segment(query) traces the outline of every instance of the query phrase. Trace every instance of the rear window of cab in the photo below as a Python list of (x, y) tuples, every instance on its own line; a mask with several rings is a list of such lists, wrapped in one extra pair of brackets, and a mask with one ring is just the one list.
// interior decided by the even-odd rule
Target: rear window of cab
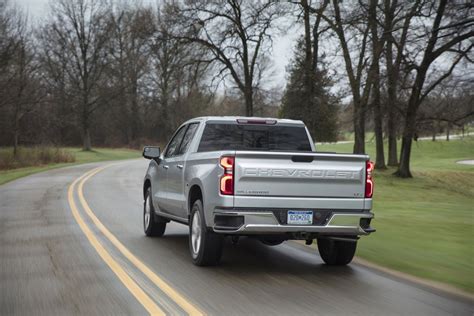
[(304, 126), (255, 125), (251, 124), (223, 123), (219, 123), (207, 122), (199, 145), (198, 152), (230, 150), (292, 151), (312, 151), (308, 135)]

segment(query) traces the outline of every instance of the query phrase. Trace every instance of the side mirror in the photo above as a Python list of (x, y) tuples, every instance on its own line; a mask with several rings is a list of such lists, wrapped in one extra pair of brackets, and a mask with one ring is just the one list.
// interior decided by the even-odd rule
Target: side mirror
[(160, 149), (159, 147), (151, 146), (145, 146), (143, 149), (143, 157), (147, 159), (158, 159), (160, 156)]

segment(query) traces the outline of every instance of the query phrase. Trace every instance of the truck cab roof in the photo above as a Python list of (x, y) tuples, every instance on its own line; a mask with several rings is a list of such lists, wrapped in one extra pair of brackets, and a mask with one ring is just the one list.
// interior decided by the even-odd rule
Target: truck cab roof
[(283, 119), (263, 117), (257, 117), (235, 116), (204, 116), (202, 117), (198, 117), (188, 120), (185, 124), (198, 121), (211, 122), (215, 122), (215, 123), (219, 122), (223, 123), (232, 122), (243, 124), (252, 124), (253, 121), (257, 124), (282, 125), (305, 125), (301, 120)]

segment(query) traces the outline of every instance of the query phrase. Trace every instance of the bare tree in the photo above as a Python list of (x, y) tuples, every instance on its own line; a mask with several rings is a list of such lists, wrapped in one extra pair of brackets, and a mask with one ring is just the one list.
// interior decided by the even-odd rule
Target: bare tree
[(58, 43), (54, 47), (60, 50), (65, 50), (65, 56), (67, 56), (66, 69), (68, 81), (72, 90), (71, 93), (76, 95), (77, 111), (82, 130), (83, 150), (91, 150), (91, 137), (90, 133), (92, 116), (100, 105), (97, 89), (107, 63), (106, 53), (106, 45), (109, 40), (110, 32), (110, 25), (106, 20), (107, 7), (104, 1), (82, 0), (59, 0), (51, 5), (52, 14), (49, 23), (44, 27), (51, 30), (53, 35), (50, 39)]
[(204, 82), (210, 60), (207, 49), (193, 41), (184, 40), (175, 36), (183, 27), (176, 17), (180, 15), (181, 8), (175, 4), (164, 4), (157, 13), (154, 21), (155, 33), (151, 41), (151, 65), (152, 73), (148, 76), (152, 79), (159, 112), (155, 112), (154, 125), (161, 139), (167, 139), (175, 128), (179, 125), (187, 113), (196, 113), (192, 109), (192, 102), (188, 98), (194, 95), (197, 106), (202, 100), (201, 88)]
[(156, 95), (159, 106), (159, 111), (155, 120), (156, 127), (160, 134), (160, 138), (166, 139), (175, 127), (171, 123), (173, 96), (177, 93), (179, 88), (176, 84), (178, 73), (187, 62), (187, 53), (191, 51), (186, 46), (180, 39), (173, 37), (171, 31), (177, 31), (177, 25), (173, 19), (174, 14), (178, 8), (173, 5), (165, 5), (157, 14), (155, 20), (155, 26), (156, 32), (152, 41), (151, 48), (153, 73), (152, 77), (156, 90)]
[(383, 120), (383, 112), (381, 107), (380, 76), (380, 60), (383, 49), (385, 45), (385, 32), (382, 37), (379, 34), (379, 22), (377, 16), (377, 12), (378, 0), (370, 0), (368, 12), (368, 23), (370, 27), (371, 40), (372, 44), (372, 66), (373, 70), (372, 91), (372, 107), (374, 115), (374, 126), (376, 145), (376, 160), (375, 165), (377, 169), (386, 169), (384, 149), (383, 128), (382, 124)]
[(15, 15), (15, 13), (9, 5), (8, 1), (2, 1), (0, 4), (0, 67), (5, 67), (12, 55), (12, 49), (13, 51), (14, 42), (11, 37), (10, 34), (12, 26), (12, 19)]
[(263, 1), (251, 2), (235, 0), (217, 1), (202, 1), (190, 1), (181, 11), (180, 18), (184, 31), (174, 37), (191, 42), (197, 43), (209, 50), (212, 55), (212, 60), (219, 64), (218, 76), (230, 76), (244, 96), (247, 116), (253, 116), (253, 105), (254, 91), (256, 84), (256, 78), (261, 77), (260, 58), (267, 53), (272, 44), (271, 33), (275, 20), (283, 14), (285, 6), (280, 3)]
[(27, 30), (27, 22), (22, 19), (25, 17), (20, 17), (18, 21), (18, 43), (13, 62), (14, 76), (10, 92), (13, 96), (12, 99), (14, 108), (13, 125), (13, 151), (15, 158), (17, 155), (20, 133), (21, 132), (20, 125), (21, 121), (25, 115), (33, 111), (38, 104), (41, 98), (40, 85), (37, 79), (38, 75), (38, 69), (34, 53)]
[(6, 11), (8, 18), (1, 13), (0, 20), (2, 39), (0, 46), (2, 52), (0, 81), (2, 85), (2, 91), (0, 92), (1, 102), (3, 105), (3, 116), (8, 117), (6, 124), (8, 131), (12, 135), (13, 153), (15, 158), (18, 152), (18, 148), (22, 131), (22, 122), (25, 117), (37, 109), (43, 95), (39, 78), (39, 71), (27, 15), (17, 8), (6, 7), (1, 9)]
[[(168, 3), (159, 6), (158, 11), (129, 2), (116, 3), (109, 6), (104, 2), (72, 1), (54, 2), (52, 14), (37, 34), (42, 77), (47, 93), (48, 125), (57, 132), (48, 134), (60, 143), (77, 144), (79, 139), (85, 148), (90, 147), (90, 135), (94, 134), (94, 140), (97, 144), (120, 145), (139, 145), (141, 138), (163, 141), (182, 119), (190, 115), (199, 115), (210, 101), (208, 92), (205, 87), (209, 59), (201, 45), (180, 40), (170, 36), (171, 29), (182, 27), (176, 23), (176, 5)], [(70, 125), (74, 114), (79, 124)]]
[(328, 1), (326, 1), (322, 4), (320, 8), (316, 9), (310, 7), (308, 0), (301, 0), (300, 4), (303, 10), (304, 37), (305, 57), (305, 84), (307, 88), (308, 93), (311, 97), (313, 94), (314, 84), (311, 82), (314, 76), (313, 74), (317, 71), (318, 64), (319, 42), (319, 38), (321, 34), (320, 28), (321, 20), (321, 14), (317, 15), (314, 23), (311, 27), (311, 10), (318, 10), (319, 12), (323, 12), (328, 4)]
[(111, 39), (108, 45), (110, 63), (108, 69), (108, 84), (113, 80), (115, 91), (111, 93), (112, 102), (119, 102), (120, 114), (116, 123), (122, 128), (126, 144), (136, 140), (140, 132), (139, 100), (140, 94), (140, 82), (146, 73), (149, 63), (150, 51), (149, 46), (150, 40), (154, 32), (153, 17), (153, 13), (151, 9), (135, 7), (128, 3), (121, 3), (114, 8), (109, 17), (112, 29), (111, 32)]
[(472, 121), (474, 117), (474, 93), (473, 95), (474, 82), (470, 81), (464, 81), (454, 76), (450, 76), (433, 91), (430, 96), (426, 97), (420, 106), (417, 118), (417, 133), (422, 127), (431, 128), (432, 140), (436, 141), (436, 135), (444, 126), (446, 133), (446, 140), (449, 141), (451, 129), (456, 128), (463, 130), (464, 125)]
[(48, 96), (46, 102), (50, 103), (52, 111), (49, 115), (51, 133), (55, 135), (54, 141), (63, 144), (67, 141), (68, 136), (75, 130), (76, 123), (75, 122), (74, 109), (72, 105), (74, 98), (68, 77), (68, 67), (70, 56), (65, 46), (62, 46), (56, 39), (57, 37), (53, 28), (43, 27), (36, 34), (38, 44), (38, 59), (41, 67), (42, 79)]
[(386, 108), (387, 108), (388, 159), (388, 166), (398, 166), (397, 145), (397, 127), (396, 120), (400, 101), (399, 96), (401, 87), (399, 83), (400, 81), (401, 69), (407, 44), (409, 33), (413, 27), (412, 23), (414, 18), (418, 15), (424, 1), (420, 0), (409, 2), (394, 0), (384, 0), (383, 10), (384, 12), (384, 34), (386, 34), (385, 58), (386, 62), (387, 90)]
[[(399, 177), (411, 177), (410, 164), (412, 140), (415, 135), (418, 107), (434, 88), (451, 75), (453, 71), (460, 61), (470, 53), (474, 44), (470, 41), (474, 36), (472, 13), (472, 7), (467, 3), (449, 2), (445, 0), (440, 0), (438, 4), (430, 3), (425, 5), (419, 22), (421, 26), (418, 32), (413, 32), (421, 44), (410, 51), (405, 51), (405, 63), (407, 63), (407, 69), (414, 78), (405, 114), (405, 120), (400, 157), (400, 164), (396, 173)], [(430, 67), (442, 56), (449, 65), (443, 72), (430, 73)]]
[[(7, 100), (7, 96), (1, 93), (8, 91), (8, 86), (13, 78), (13, 74), (9, 68), (19, 44), (20, 43), (17, 38), (18, 32), (18, 22), (24, 20), (21, 16), (21, 13), (7, 1), (2, 1), (0, 4), (0, 97), (0, 108), (6, 104)], [(25, 28), (20, 24), (21, 28)]]
[(341, 50), (350, 89), (352, 95), (353, 109), (354, 143), (353, 153), (365, 153), (365, 124), (369, 98), (374, 78), (374, 64), (370, 62), (370, 50), (368, 46), (370, 43), (370, 31), (371, 24), (367, 23), (368, 19), (368, 13), (365, 6), (355, 6), (351, 4), (342, 4), (337, 0), (332, 0), (331, 4), (324, 10), (313, 9), (312, 11), (323, 19), (329, 26), (336, 36)]

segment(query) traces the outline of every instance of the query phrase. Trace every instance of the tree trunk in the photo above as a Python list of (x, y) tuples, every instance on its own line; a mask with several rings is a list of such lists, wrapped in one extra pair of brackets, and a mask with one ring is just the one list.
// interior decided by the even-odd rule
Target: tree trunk
[(432, 137), (432, 141), (435, 142), (436, 140), (437, 125), (434, 121), (433, 123), (433, 127), (432, 134), (433, 132)]
[(68, 117), (70, 109), (67, 104), (66, 97), (65, 78), (64, 73), (63, 73), (60, 80), (60, 93), (59, 116), (60, 120), (59, 131), (59, 142), (60, 144), (64, 144), (69, 130), (68, 126), (63, 122), (68, 122)]
[(380, 72), (379, 59), (383, 46), (383, 41), (379, 39), (377, 25), (377, 19), (376, 12), (378, 1), (376, 0), (370, 0), (369, 19), (372, 37), (372, 46), (373, 58), (372, 62), (373, 70), (373, 80), (372, 93), (373, 97), (372, 104), (372, 108), (374, 112), (374, 128), (376, 143), (376, 158), (375, 167), (378, 169), (386, 169), (384, 151), (383, 129), (381, 104), (380, 99)]
[(450, 135), (451, 123), (449, 122), (447, 123), (446, 136), (446, 141), (449, 141), (450, 139)]
[(90, 131), (89, 127), (85, 127), (83, 131), (83, 150), (86, 151), (91, 151), (92, 147), (91, 146), (91, 142)]
[(313, 71), (312, 66), (313, 59), (312, 52), (311, 33), (310, 22), (310, 17), (309, 6), (307, 0), (301, 0), (302, 4), (304, 13), (304, 27), (305, 31), (304, 35), (305, 43), (305, 83), (307, 94), (307, 102), (311, 102), (313, 95), (312, 91), (313, 89), (312, 75)]
[(139, 117), (138, 96), (138, 85), (136, 76), (135, 76), (132, 81), (131, 96), (131, 140), (134, 141), (139, 137)]
[[(158, 122), (158, 126), (157, 127), (160, 132), (161, 130), (161, 137), (160, 135), (161, 140), (166, 140), (171, 136), (168, 131), (170, 130), (169, 126), (170, 124), (168, 116), (168, 103), (167, 98), (163, 98), (162, 108), (161, 113), (161, 119), (158, 117), (157, 122)], [(158, 112), (158, 116), (159, 116), (161, 112)], [(161, 127), (159, 123), (161, 120)]]
[[(90, 125), (90, 121), (89, 96), (90, 98), (89, 91), (89, 75), (86, 71), (82, 80), (83, 84), (82, 89), (82, 115), (83, 137), (83, 151), (91, 151)], [(85, 65), (87, 65), (87, 52), (83, 51), (82, 59)]]
[[(156, 121), (157, 125), (156, 127), (158, 132), (160, 136), (160, 140), (164, 140), (164, 141), (168, 140), (171, 135), (171, 125), (169, 116), (169, 107), (170, 99), (168, 91), (168, 85), (167, 80), (163, 80), (160, 86), (161, 98), (161, 111), (157, 112), (158, 116)], [(169, 78), (167, 72), (165, 78)]]
[(411, 178), (412, 176), (410, 169), (411, 147), (416, 128), (416, 111), (414, 103), (418, 98), (419, 94), (419, 90), (413, 92), (411, 97), (409, 101), (404, 130), (402, 140), (402, 144), (400, 156), (400, 164), (396, 173), (395, 174), (400, 177), (405, 178)]
[[(397, 147), (397, 142), (396, 117), (395, 107), (397, 103), (397, 87), (398, 67), (395, 67), (393, 62), (393, 40), (392, 36), (387, 36), (387, 41), (385, 51), (387, 78), (387, 100), (386, 104), (388, 117), (387, 122), (388, 146), (388, 160), (387, 162), (388, 166), (398, 166)], [(386, 32), (393, 29), (393, 20), (394, 18), (391, 6), (392, 5), (391, 1), (385, 1), (385, 24), (384, 31)]]
[(418, 108), (420, 104), (420, 100), (421, 90), (425, 81), (426, 75), (428, 69), (429, 68), (425, 66), (418, 69), (418, 72), (414, 83), (412, 88), (410, 97), (407, 105), (407, 109), (403, 134), (402, 144), (402, 148), (400, 156), (400, 164), (398, 169), (395, 174), (403, 178), (412, 177), (410, 170), (410, 160), (412, 140), (415, 134), (416, 128), (416, 119)]
[(18, 154), (18, 150), (19, 136), (19, 129), (15, 128), (13, 138), (14, 138), (13, 155), (14, 159), (16, 159)]
[(250, 117), (253, 116), (253, 90), (251, 86), (249, 87), (247, 86), (244, 93), (246, 109), (246, 116)]
[(395, 115), (393, 108), (389, 108), (388, 115), (388, 149), (388, 165), (391, 166), (397, 166), (398, 164), (397, 149), (397, 139), (395, 121), (394, 117)]
[[(362, 65), (359, 61), (356, 72), (352, 66), (351, 56), (347, 40), (346, 40), (343, 22), (340, 14), (339, 1), (337, 0), (333, 0), (332, 3), (334, 10), (334, 26), (332, 27), (339, 39), (347, 75), (348, 77), (353, 99), (353, 109), (354, 141), (353, 154), (361, 154), (365, 153), (365, 109), (368, 99), (368, 91), (364, 89), (365, 93), (361, 96), (361, 78), (356, 74)], [(363, 41), (363, 45), (365, 48), (367, 37), (367, 32), (364, 32)], [(368, 78), (366, 81), (366, 87), (370, 90), (371, 84)]]
[(412, 176), (410, 169), (410, 160), (411, 152), (412, 138), (413, 140), (412, 135), (404, 135), (402, 139), (402, 144), (400, 158), (400, 165), (396, 173), (397, 176), (404, 178), (411, 178)]
[(361, 105), (357, 103), (354, 103), (354, 119), (353, 117), (354, 125), (354, 141), (353, 154), (365, 154), (365, 109), (362, 109)]
[[(388, 111), (387, 129), (388, 133), (388, 166), (398, 166), (397, 147), (397, 140), (396, 117), (396, 113), (395, 108), (397, 100), (396, 85), (396, 79), (394, 78), (395, 74), (390, 74), (388, 80), (388, 93), (387, 104), (386, 104)], [(393, 67), (389, 66), (386, 69), (390, 68), (394, 72)], [(387, 63), (389, 59), (387, 56)]]
[(375, 125), (374, 129), (376, 142), (376, 158), (375, 167), (378, 169), (386, 169), (384, 151), (383, 129), (382, 122), (382, 114), (380, 102), (380, 88), (378, 82), (379, 82), (377, 77), (374, 83), (374, 98), (373, 102), (374, 120), (374, 125)]
[(418, 85), (415, 82), (415, 87), (410, 98), (406, 115), (405, 125), (403, 133), (401, 153), (400, 154), (400, 164), (396, 173), (395, 174), (403, 178), (413, 177), (410, 171), (410, 162), (412, 141), (415, 134), (416, 128), (416, 121), (417, 107), (421, 88), (420, 87), (420, 78), (416, 78), (419, 80)]
[(14, 118), (14, 142), (13, 155), (15, 159), (18, 154), (18, 148), (20, 129), (20, 123), (22, 108), (22, 99), (23, 91), (25, 87), (26, 83), (25, 72), (25, 50), (22, 45), (20, 52), (20, 58), (19, 60), (20, 64), (20, 68), (18, 71), (18, 76), (20, 79), (20, 83), (16, 97), (15, 111)]
[(19, 113), (20, 111), (19, 106), (20, 108), (19, 102), (16, 106), (15, 113), (14, 121), (13, 138), (13, 157), (16, 158), (17, 158), (18, 152), (19, 136), (20, 130), (20, 122)]
[[(91, 147), (90, 126), (88, 111), (88, 104), (89, 103), (84, 103), (83, 108), (82, 122), (83, 130), (83, 150), (86, 151), (91, 151), (92, 147)], [(85, 102), (89, 101), (88, 100), (87, 96), (85, 96)]]

